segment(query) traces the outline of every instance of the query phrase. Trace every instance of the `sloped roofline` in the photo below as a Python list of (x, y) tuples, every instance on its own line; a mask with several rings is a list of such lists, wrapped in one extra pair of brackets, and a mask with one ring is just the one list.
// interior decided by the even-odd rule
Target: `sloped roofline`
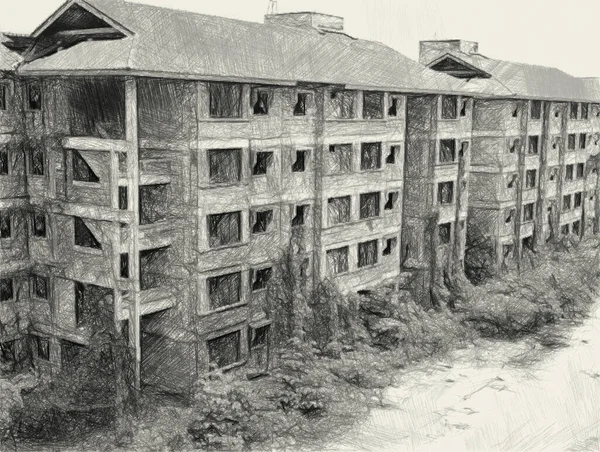
[(427, 64), (427, 67), (431, 68), (433, 66), (448, 58), (459, 64), (460, 64), (472, 70), (481, 74), (485, 74), (487, 77), (492, 78), (493, 76), (489, 73), (461, 59), (449, 53), (443, 54), (443, 55)]
[(35, 38), (39, 37), (44, 31), (68, 10), (72, 6), (76, 4), (103, 20), (121, 32), (128, 36), (132, 36), (133, 32), (84, 0), (68, 0), (61, 6), (41, 24), (32, 32), (31, 36)]

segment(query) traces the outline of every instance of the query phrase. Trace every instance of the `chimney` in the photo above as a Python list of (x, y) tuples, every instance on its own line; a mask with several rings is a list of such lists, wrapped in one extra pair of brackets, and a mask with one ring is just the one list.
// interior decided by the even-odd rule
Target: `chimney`
[(344, 32), (344, 20), (342, 17), (312, 12), (297, 12), (295, 13), (267, 14), (265, 17), (265, 23), (291, 26), (296, 27), (311, 27), (323, 31)]
[(478, 43), (473, 41), (459, 40), (433, 40), (429, 41), (420, 41), (419, 61), (423, 64), (428, 64), (449, 51), (460, 52), (468, 55), (478, 53)]

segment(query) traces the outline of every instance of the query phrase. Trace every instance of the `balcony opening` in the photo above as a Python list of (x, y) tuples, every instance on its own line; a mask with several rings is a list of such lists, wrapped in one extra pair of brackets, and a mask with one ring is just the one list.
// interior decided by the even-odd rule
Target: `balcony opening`
[(167, 272), (171, 265), (169, 253), (170, 247), (163, 247), (159, 248), (141, 251), (139, 255), (140, 265), (139, 274), (140, 272), (140, 290), (146, 290), (165, 286), (168, 281), (168, 277)]
[(207, 341), (207, 345), (209, 361), (209, 366), (210, 370), (215, 370), (227, 367), (237, 363), (241, 360), (241, 331), (236, 331)]
[(80, 137), (92, 137), (104, 139), (125, 139), (125, 81), (113, 78), (86, 78), (84, 79), (69, 79), (62, 82), (64, 87), (68, 101), (68, 117), (71, 136)]
[(272, 165), (273, 157), (273, 152), (255, 152), (255, 162), (253, 168), (252, 175), (255, 176), (266, 175), (270, 166)]
[(273, 219), (273, 212), (272, 208), (267, 210), (252, 211), (250, 217), (251, 215), (252, 234), (259, 234), (268, 232), (271, 228), (272, 223)]
[(230, 245), (239, 243), (241, 240), (241, 211), (234, 212), (208, 215), (207, 219), (208, 223), (209, 239), (209, 246), (212, 248)]
[(242, 84), (210, 82), (209, 87), (210, 117), (215, 118), (242, 118), (242, 98), (243, 88)]
[(73, 180), (78, 181), (92, 183), (99, 183), (100, 179), (80, 153), (76, 150), (72, 150)]
[(347, 272), (349, 269), (349, 248), (347, 246), (339, 248), (328, 250), (327, 253), (327, 259), (329, 271), (332, 274), (339, 274)]
[(169, 197), (168, 192), (169, 188), (169, 184), (156, 184), (152, 185), (144, 185), (139, 187), (139, 205), (140, 225), (152, 224), (167, 218), (169, 207)]
[(224, 307), (237, 304), (241, 302), (241, 273), (238, 272), (211, 277), (207, 279), (209, 303), (210, 305), (210, 310), (215, 310)]

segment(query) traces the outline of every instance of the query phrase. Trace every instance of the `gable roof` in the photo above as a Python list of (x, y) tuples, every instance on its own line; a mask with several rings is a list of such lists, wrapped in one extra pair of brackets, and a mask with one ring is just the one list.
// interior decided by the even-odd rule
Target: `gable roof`
[(4, 34), (0, 32), (0, 71), (13, 71), (22, 59), (19, 54), (7, 48), (3, 43), (9, 40)]
[[(446, 58), (451, 58), (455, 61), (460, 61), (478, 70), (488, 74), (498, 83), (505, 87), (514, 97), (526, 99), (552, 100), (559, 101), (585, 101), (596, 102), (600, 101), (600, 92), (593, 88), (593, 84), (584, 81), (585, 79), (573, 76), (557, 68), (493, 59), (478, 53), (467, 53), (456, 50), (444, 50), (443, 54), (427, 64), (429, 68)], [(477, 80), (472, 78), (471, 82)]]
[[(300, 82), (344, 85), (350, 88), (359, 88), (409, 92), (456, 93), (465, 92), (465, 83), (448, 75), (434, 71), (382, 44), (353, 38), (341, 33), (331, 33), (308, 27), (294, 27), (270, 23), (256, 23), (199, 14), (118, 0), (72, 0), (66, 5), (78, 4), (131, 31), (131, 35), (121, 39), (83, 42), (53, 54), (24, 64), (20, 70), (25, 75), (63, 73), (78, 74), (123, 73), (180, 78), (223, 80), (238, 80), (290, 84)], [(47, 21), (35, 33), (41, 33), (51, 23)]]

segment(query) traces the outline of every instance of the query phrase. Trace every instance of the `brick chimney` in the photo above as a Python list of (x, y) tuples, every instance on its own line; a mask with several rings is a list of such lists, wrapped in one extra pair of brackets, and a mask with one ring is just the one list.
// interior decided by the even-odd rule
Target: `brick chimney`
[(343, 32), (344, 28), (344, 20), (342, 17), (319, 13), (313, 12), (295, 12), (293, 13), (269, 14), (265, 15), (265, 23), (284, 25), (298, 27), (311, 27), (319, 30), (326, 31)]

